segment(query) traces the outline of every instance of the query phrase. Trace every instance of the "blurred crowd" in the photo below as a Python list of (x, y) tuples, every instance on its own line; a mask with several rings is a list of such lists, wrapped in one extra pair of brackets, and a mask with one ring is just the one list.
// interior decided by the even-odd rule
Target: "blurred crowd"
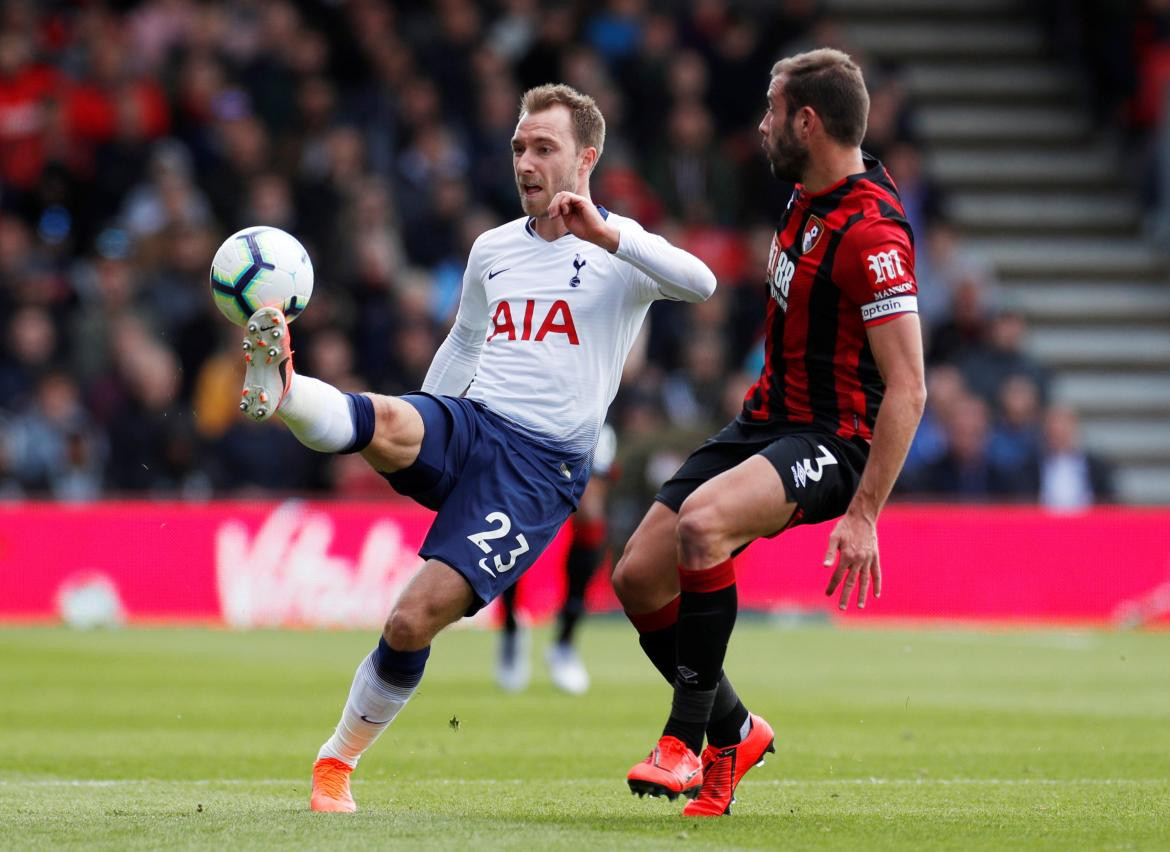
[[(0, 496), (85, 500), (108, 495), (244, 496), (279, 491), (391, 496), (359, 460), (306, 452), (284, 429), (250, 424), (237, 415), (240, 333), (217, 313), (208, 292), (207, 269), (218, 242), (240, 227), (267, 223), (295, 233), (311, 251), (317, 279), (312, 305), (294, 326), (297, 368), (346, 389), (399, 393), (417, 388), (455, 310), (466, 252), (479, 232), (519, 215), (509, 146), (521, 92), (531, 85), (562, 80), (596, 97), (608, 121), (607, 147), (593, 181), (594, 198), (705, 258), (721, 280), (717, 296), (704, 305), (657, 304), (611, 413), (624, 450), (615, 512), (636, 517), (684, 451), (735, 413), (761, 362), (763, 274), (771, 232), (790, 192), (768, 174), (756, 132), (772, 63), (782, 55), (825, 44), (855, 52), (816, 0), (780, 0), (743, 7), (729, 0), (664, 5), (646, 0), (593, 2), (356, 0), (294, 3), (284, 0), (156, 0), (86, 3), (7, 0), (0, 11)], [(918, 498), (1019, 500), (1073, 506), (1110, 498), (1107, 471), (1081, 451), (1072, 412), (1047, 406), (1048, 376), (1022, 350), (1026, 324), (1000, 298), (992, 270), (968, 249), (946, 216), (946, 197), (925, 170), (911, 102), (898, 71), (860, 57), (873, 95), (867, 149), (883, 158), (895, 178), (918, 237), (918, 273), (930, 366), (930, 404), (898, 492)]]

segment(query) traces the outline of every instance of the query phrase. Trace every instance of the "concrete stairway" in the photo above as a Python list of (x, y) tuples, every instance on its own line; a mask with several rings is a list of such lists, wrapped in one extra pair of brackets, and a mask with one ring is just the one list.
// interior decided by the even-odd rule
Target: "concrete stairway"
[(1025, 0), (827, 0), (828, 8), (841, 20), (847, 41), (872, 57), (902, 64), (927, 149), (927, 167), (952, 198), (951, 214), (970, 243), (994, 263), (1008, 298), (1030, 319), (1030, 351), (1057, 375), (1055, 394), (1082, 412), (1086, 442), (1117, 465), (1120, 500), (1132, 503), (1170, 503), (1170, 266), (1167, 255), (1142, 236), (1142, 209), (1125, 177), (1125, 165), (1106, 134), (1095, 129), (1074, 69), (1064, 68), (1047, 58), (1044, 37)]

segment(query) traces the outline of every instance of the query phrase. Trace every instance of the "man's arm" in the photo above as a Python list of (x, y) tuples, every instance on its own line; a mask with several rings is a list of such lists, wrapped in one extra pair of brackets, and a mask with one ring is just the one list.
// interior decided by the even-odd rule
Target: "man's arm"
[(844, 578), (839, 605), (844, 610), (855, 584), (860, 581), (857, 600), (859, 609), (864, 607), (872, 579), (875, 597), (880, 597), (881, 579), (876, 530), (876, 523), (901, 469), (924, 409), (926, 397), (920, 324), (916, 313), (906, 313), (884, 323), (867, 327), (867, 337), (886, 388), (876, 419), (870, 453), (857, 490), (846, 512), (831, 533), (824, 564), (830, 568), (837, 551), (841, 559), (825, 593), (831, 595)]
[(464, 275), (459, 307), (453, 326), (434, 356), (421, 388), (425, 392), (438, 395), (459, 396), (465, 392), (475, 375), (488, 326), (487, 303), (480, 266), (477, 240), (470, 251)]
[(591, 200), (575, 193), (561, 191), (553, 198), (549, 208), (550, 217), (562, 217), (565, 227), (578, 238), (591, 242), (614, 254), (643, 273), (653, 281), (661, 295), (670, 299), (692, 302), (706, 301), (716, 288), (716, 277), (706, 264), (690, 253), (674, 246), (660, 236), (648, 233), (631, 220), (621, 229), (603, 219)]

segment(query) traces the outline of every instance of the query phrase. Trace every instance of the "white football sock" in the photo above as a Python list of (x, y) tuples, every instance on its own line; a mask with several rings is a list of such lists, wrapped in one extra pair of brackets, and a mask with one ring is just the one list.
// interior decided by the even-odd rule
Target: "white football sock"
[(294, 374), (288, 391), (281, 403), (277, 414), (302, 444), (316, 451), (335, 453), (350, 447), (355, 438), (355, 426), (349, 400), (344, 394), (333, 386), (319, 380), (299, 374)]
[(368, 749), (396, 716), (418, 687), (402, 688), (391, 686), (377, 676), (371, 654), (358, 666), (343, 713), (334, 733), (319, 750), (318, 759), (335, 758), (354, 768), (364, 751)]

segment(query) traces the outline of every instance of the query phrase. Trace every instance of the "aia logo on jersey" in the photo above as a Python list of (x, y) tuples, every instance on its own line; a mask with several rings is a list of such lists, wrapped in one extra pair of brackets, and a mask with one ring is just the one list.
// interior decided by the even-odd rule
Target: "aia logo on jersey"
[(579, 339), (568, 303), (563, 300), (555, 300), (545, 314), (535, 333), (533, 331), (536, 301), (529, 299), (524, 302), (522, 322), (519, 332), (514, 321), (514, 312), (511, 304), (506, 300), (501, 300), (496, 309), (492, 321), (493, 327), (485, 341), (489, 343), (502, 334), (508, 341), (542, 341), (550, 334), (564, 334), (570, 345), (579, 345)]
[(825, 229), (824, 222), (815, 215), (810, 217), (802, 236), (801, 245), (801, 250), (802, 254), (806, 254), (815, 248)]
[(579, 276), (581, 269), (587, 265), (587, 261), (582, 259), (578, 253), (573, 261), (574, 273), (569, 282), (571, 287), (576, 287), (580, 285), (581, 281)]
[(898, 248), (890, 248), (887, 250), (868, 255), (866, 259), (871, 278), (871, 284), (878, 285), (893, 281), (906, 275)]

